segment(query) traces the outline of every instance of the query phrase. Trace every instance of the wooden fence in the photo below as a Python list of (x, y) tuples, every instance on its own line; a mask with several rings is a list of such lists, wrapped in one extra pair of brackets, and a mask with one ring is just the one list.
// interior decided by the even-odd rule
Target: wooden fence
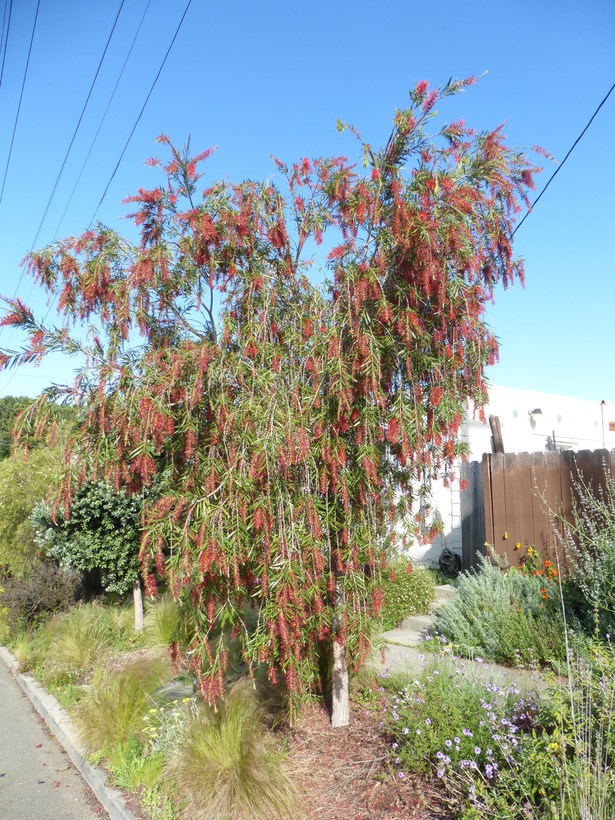
[(484, 454), (482, 461), (482, 481), (484, 496), (484, 523), (485, 541), (493, 545), (497, 554), (506, 557), (510, 566), (518, 566), (521, 558), (527, 555), (527, 547), (534, 545), (542, 558), (555, 559), (556, 544), (562, 561), (562, 551), (557, 541), (554, 528), (561, 528), (557, 515), (571, 521), (576, 482), (580, 479), (596, 493), (605, 485), (605, 469), (613, 475), (615, 471), (610, 452), (605, 450), (575, 452), (570, 451), (509, 454)]

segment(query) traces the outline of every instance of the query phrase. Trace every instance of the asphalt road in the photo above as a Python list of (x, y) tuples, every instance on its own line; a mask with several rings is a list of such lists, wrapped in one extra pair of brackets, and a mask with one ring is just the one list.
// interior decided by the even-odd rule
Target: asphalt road
[(43, 722), (2, 661), (0, 662), (0, 820), (98, 820), (108, 817), (65, 752), (48, 731)]

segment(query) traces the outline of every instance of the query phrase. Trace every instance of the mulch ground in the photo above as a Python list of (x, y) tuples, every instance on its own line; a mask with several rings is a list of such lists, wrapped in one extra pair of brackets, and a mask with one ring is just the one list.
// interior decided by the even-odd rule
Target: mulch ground
[(307, 817), (328, 820), (342, 820), (369, 818), (407, 818), (411, 820), (450, 820), (456, 816), (446, 805), (443, 794), (436, 783), (409, 775), (399, 778), (399, 772), (391, 768), (391, 754), (377, 716), (357, 704), (352, 704), (350, 726), (340, 729), (331, 729), (328, 711), (322, 706), (309, 707), (303, 711), (288, 738), (289, 766), (294, 780), (300, 790), (301, 803)]

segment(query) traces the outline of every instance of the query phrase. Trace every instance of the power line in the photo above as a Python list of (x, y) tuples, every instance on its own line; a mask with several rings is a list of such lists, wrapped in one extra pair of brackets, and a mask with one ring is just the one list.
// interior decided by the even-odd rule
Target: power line
[(151, 0), (148, 1), (138, 26), (118, 77), (89, 149), (61, 217), (56, 228), (54, 236), (59, 233), (60, 227), (69, 207), (83, 173), (100, 132), (128, 62), (151, 3)]
[(101, 58), (78, 121), (53, 188), (33, 242), (31, 247), (35, 246), (53, 198), (73, 145), (84, 115), (105, 57), (109, 46), (125, 1), (121, 0), (111, 31), (108, 38)]
[[(38, 0), (36, 10), (29, 47), (28, 53), (20, 94), (18, 106), (13, 129), (8, 156), (5, 169), (2, 185), (0, 192), (0, 203), (1, 203), (4, 191), (11, 157), (14, 144), (15, 135), (19, 117), (27, 75), (32, 49), (36, 28), (40, 5), (40, 0)], [(7, 32), (7, 42), (8, 40), (8, 30)]]
[[(3, 51), (2, 64), (0, 71), (0, 88), (1, 86), (3, 77), (5, 61), (9, 35), (11, 18), (12, 10), (12, 0), (10, 0), (8, 18), (8, 23), (6, 31), (6, 38), (4, 42), (4, 47)], [(6, 12), (7, 6), (5, 1), (4, 15), (3, 22), (3, 29), (2, 33), (4, 37), (4, 23), (6, 19)]]
[[(148, 93), (121, 153), (119, 158), (91, 219), (89, 224), (91, 225), (94, 220), (99, 209), (118, 170), (125, 153), (143, 114), (167, 60), (191, 5), (192, 0), (188, 0), (181, 18), (177, 26), (171, 41)], [(56, 298), (50, 304), (48, 309), (41, 324), (45, 324), (50, 313), (55, 304)]]
[[(31, 248), (35, 246), (37, 240), (48, 212), (51, 203), (68, 158), (95, 85), (119, 18), (125, 0), (121, 0), (116, 16), (97, 69), (71, 140), (50, 196)], [(21, 272), (12, 298), (15, 299), (24, 276), (25, 266)], [(14, 377), (14, 372), (4, 387), (6, 389)], [(44, 321), (46, 320), (53, 304), (52, 301), (46, 315)], [(40, 0), (38, 0), (37, 15), (40, 4)]]
[(516, 232), (527, 218), (543, 195), (555, 177), (559, 172), (574, 149), (588, 129), (601, 108), (615, 88), (615, 82), (611, 87), (594, 112), (584, 128), (570, 148), (562, 161), (555, 170), (532, 204), (530, 208), (512, 232), (513, 237)]
[(101, 206), (118, 169), (134, 133), (138, 125), (153, 91), (161, 74), (167, 59), (178, 35), (181, 27), (191, 4), (192, 0), (188, 0), (182, 16), (178, 24), (172, 39), (149, 91), (138, 116), (135, 122), (114, 169), (102, 195), (91, 219), (89, 225), (93, 222)]

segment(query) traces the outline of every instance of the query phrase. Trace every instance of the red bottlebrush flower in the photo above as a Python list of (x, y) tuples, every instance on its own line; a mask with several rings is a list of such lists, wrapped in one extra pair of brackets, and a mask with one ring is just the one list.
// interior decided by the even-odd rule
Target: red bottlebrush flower
[(387, 439), (389, 443), (393, 444), (399, 441), (399, 423), (396, 417), (389, 421), (387, 432)]
[(254, 513), (253, 520), (253, 526), (256, 531), (260, 531), (263, 526), (263, 520), (264, 516), (262, 507), (257, 507)]
[(396, 579), (396, 575), (395, 570), (391, 568), (389, 571), (389, 580), (392, 582), (390, 583), (395, 583)]
[(426, 94), (428, 89), (428, 83), (426, 80), (422, 80), (417, 83), (415, 89), (415, 93), (423, 98)]

